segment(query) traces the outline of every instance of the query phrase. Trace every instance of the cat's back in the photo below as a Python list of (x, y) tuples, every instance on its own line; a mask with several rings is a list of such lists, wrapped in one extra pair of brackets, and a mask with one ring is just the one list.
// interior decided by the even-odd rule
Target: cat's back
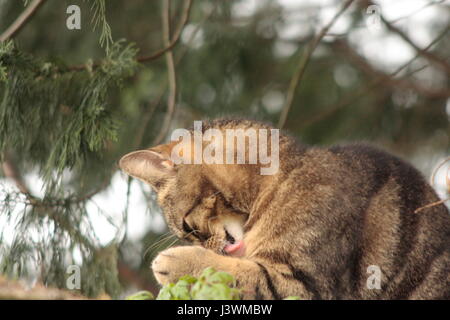
[[(382, 290), (366, 290), (366, 277), (358, 277), (354, 288), (362, 298), (387, 298), (391, 299), (422, 298), (450, 298), (450, 213), (443, 203), (438, 203), (439, 198), (420, 172), (411, 165), (397, 157), (372, 146), (361, 144), (331, 147), (322, 151), (327, 154), (326, 159), (335, 163), (335, 171), (337, 178), (352, 197), (358, 197), (364, 201), (355, 219), (361, 226), (361, 233), (359, 238), (358, 257), (355, 262), (360, 274), (364, 274), (368, 266), (378, 266), (383, 273)], [(355, 293), (347, 292), (349, 297)]]

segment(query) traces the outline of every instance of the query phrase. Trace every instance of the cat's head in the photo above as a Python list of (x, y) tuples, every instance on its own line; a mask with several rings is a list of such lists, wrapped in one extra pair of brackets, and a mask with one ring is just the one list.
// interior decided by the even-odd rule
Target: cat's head
[(158, 203), (162, 209), (169, 227), (178, 237), (213, 250), (219, 253), (242, 255), (242, 250), (238, 250), (237, 245), (243, 240), (243, 227), (247, 218), (246, 213), (232, 207), (221, 194), (204, 175), (202, 171), (202, 166), (196, 165), (177, 165), (171, 160), (170, 153), (173, 144), (169, 144), (129, 153), (120, 159), (119, 166), (124, 172), (147, 183), (156, 191)]

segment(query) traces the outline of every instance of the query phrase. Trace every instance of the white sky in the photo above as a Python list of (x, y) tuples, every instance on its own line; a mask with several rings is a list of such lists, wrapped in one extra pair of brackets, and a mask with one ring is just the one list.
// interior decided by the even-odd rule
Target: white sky
[[(434, 30), (432, 24), (437, 21), (450, 21), (449, 10), (441, 10), (443, 5), (450, 6), (450, 0), (442, 4), (430, 6), (418, 12), (423, 6), (432, 1), (412, 0), (378, 0), (383, 14), (390, 21), (409, 16), (398, 21), (395, 25), (405, 29), (408, 35), (420, 46), (426, 46), (435, 37), (439, 30)], [(387, 34), (385, 28), (368, 28), (364, 25), (349, 34), (348, 38), (358, 51), (380, 68), (387, 70), (392, 70), (412, 58), (416, 52), (396, 36)], [(338, 9), (343, 1), (321, 0), (277, 0), (285, 8), (283, 13), (288, 23), (276, 26), (276, 31), (281, 39), (274, 47), (274, 52), (282, 56), (289, 56), (296, 49), (291, 40), (299, 39), (307, 34), (311, 24), (305, 20), (304, 5), (316, 6), (320, 5), (326, 8), (320, 12), (315, 30), (319, 30), (322, 25), (326, 24)], [(136, 240), (143, 236), (150, 227), (160, 230), (164, 227), (164, 221), (159, 213), (149, 214), (146, 202), (141, 190), (140, 182), (133, 180), (131, 187), (130, 207), (129, 212), (127, 233), (129, 238)], [(92, 199), (103, 211), (108, 213), (112, 220), (120, 224), (126, 201), (127, 185), (127, 177), (121, 173), (116, 173), (109, 188)], [(88, 207), (96, 233), (102, 244), (106, 244), (114, 238), (116, 231), (103, 216), (98, 214), (95, 206), (92, 202)], [(232, 13), (237, 19), (244, 18), (252, 14), (262, 0), (243, 0), (233, 5)], [(271, 111), (276, 112), (278, 107), (283, 103), (283, 92), (270, 92), (263, 99)], [(349, 26), (348, 15), (343, 15), (329, 32), (334, 33), (347, 33)], [(35, 195), (41, 193), (42, 184), (37, 175), (33, 174), (25, 177)], [(447, 169), (445, 167), (438, 172), (436, 185), (441, 195), (445, 187), (445, 174)], [(14, 234), (13, 226), (6, 226), (4, 218), (0, 217), (0, 230), (4, 227), (7, 242), (11, 241)], [(198, 42), (194, 42), (193, 49), (197, 48), (203, 44), (203, 33), (199, 31)], [(337, 77), (345, 86), (345, 70), (338, 70)], [(194, 29), (191, 25), (181, 39), (186, 41)], [(9, 181), (0, 181), (8, 185)], [(448, 105), (450, 116), (450, 99)]]

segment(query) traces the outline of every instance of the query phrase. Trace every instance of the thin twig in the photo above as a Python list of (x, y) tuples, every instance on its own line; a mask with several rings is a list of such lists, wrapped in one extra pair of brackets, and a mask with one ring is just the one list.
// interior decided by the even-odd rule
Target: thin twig
[[(168, 84), (167, 78), (160, 86), (159, 91), (157, 98), (152, 101), (149, 106), (142, 118), (142, 121), (139, 128), (132, 150), (134, 150), (140, 147), (142, 143), (144, 136), (145, 132), (154, 112), (160, 103), (165, 94)], [(216, 10), (218, 6), (218, 2), (216, 2), (214, 6), (202, 19), (197, 25), (187, 41), (186, 40), (186, 45), (182, 47), (175, 58), (175, 66), (176, 68), (186, 54), (189, 48), (189, 46), (195, 38), (196, 35), (205, 23), (213, 14)]]
[(313, 39), (308, 45), (299, 62), (298, 67), (291, 80), (287, 94), (286, 101), (281, 113), (279, 120), (278, 126), (280, 129), (284, 127), (290, 109), (293, 101), (296, 90), (298, 87), (304, 74), (307, 65), (309, 61), (311, 56), (318, 44), (328, 31), (335, 22), (354, 1), (355, 0), (347, 0), (342, 6), (340, 10), (336, 13), (329, 23), (323, 27), (319, 33)]
[(149, 61), (154, 60), (160, 57), (164, 54), (172, 50), (172, 48), (176, 45), (180, 38), (182, 31), (188, 22), (192, 5), (192, 0), (187, 0), (184, 2), (184, 6), (178, 27), (175, 30), (174, 34), (171, 36), (172, 40), (165, 43), (166, 47), (148, 56), (143, 56), (136, 59), (140, 62), (145, 62)]
[(414, 213), (417, 213), (425, 209), (436, 206), (442, 204), (446, 203), (445, 202), (450, 200), (450, 198), (446, 198), (448, 199), (445, 199), (431, 203), (427, 205), (421, 207), (415, 210)]
[(426, 3), (421, 7), (410, 13), (408, 15), (402, 16), (390, 21), (391, 24), (397, 23), (399, 21), (411, 18), (413, 16), (421, 12), (425, 9), (431, 6), (443, 4), (443, 3), (448, 0), (440, 0), (436, 1), (431, 1), (433, 2)]
[[(377, 86), (381, 85), (385, 78), (384, 75), (375, 79), (355, 93), (353, 92), (342, 99), (334, 106), (326, 109), (325, 111), (307, 120), (301, 124), (302, 127), (309, 126), (329, 116), (337, 111), (353, 102), (362, 96), (368, 93)], [(397, 75), (405, 69), (421, 55), (417, 52), (416, 55), (404, 64), (387, 76), (392, 77)], [(443, 38), (447, 34), (450, 29), (450, 25), (448, 25), (431, 43), (424, 48), (424, 50), (428, 50)], [(412, 71), (407, 74), (408, 76), (421, 70), (425, 67), (421, 67), (417, 69)]]
[(3, 162), (2, 164), (4, 173), (6, 177), (12, 179), (15, 183), (20, 192), (25, 195), (29, 203), (27, 203), (37, 210), (36, 212), (40, 215), (49, 217), (52, 220), (61, 228), (68, 232), (71, 236), (77, 239), (83, 245), (90, 250), (94, 250), (95, 248), (85, 236), (78, 232), (76, 232), (68, 226), (66, 222), (56, 209), (52, 208), (52, 205), (43, 201), (37, 197), (33, 195), (27, 186), (23, 178), (16, 165), (14, 164), (9, 156), (5, 154), (3, 157)]
[(32, 16), (36, 13), (39, 8), (46, 0), (35, 0), (30, 4), (26, 8), (17, 18), (0, 36), (0, 42), (5, 41), (13, 37), (22, 29)]
[[(173, 52), (169, 50), (165, 53), (166, 57), (166, 61), (168, 76), (169, 90), (169, 94), (167, 102), (167, 111), (160, 131), (158, 135), (155, 139), (153, 145), (157, 145), (162, 142), (168, 131), (172, 120), (175, 108), (176, 96), (177, 89), (176, 80), (176, 74), (174, 60), (173, 56)], [(170, 42), (170, 0), (163, 0), (163, 11), (162, 15), (163, 25), (163, 38), (166, 45)]]
[(370, 76), (382, 77), (385, 80), (381, 84), (389, 87), (394, 85), (400, 87), (410, 89), (422, 95), (432, 98), (445, 98), (450, 97), (450, 89), (439, 89), (427, 88), (420, 85), (420, 84), (413, 81), (409, 81), (406, 79), (394, 78), (390, 75), (384, 73), (383, 71), (379, 70), (375, 67), (365, 58), (359, 54), (349, 45), (347, 41), (343, 40), (336, 40), (331, 44), (333, 48), (337, 48), (338, 50), (343, 52), (355, 65)]
[[(450, 74), (450, 64), (442, 58), (437, 56), (425, 49), (420, 48), (409, 36), (398, 27), (393, 25), (392, 23), (385, 19), (383, 15), (380, 15), (380, 18), (383, 23), (390, 31), (395, 33), (413, 48), (417, 53), (426, 58), (430, 61), (435, 63), (442, 67), (442, 68), (446, 73)], [(367, 0), (367, 5), (372, 5), (374, 4), (371, 0)]]
[[(189, 20), (192, 4), (192, 0), (185, 0), (180, 20), (176, 29), (172, 37), (172, 40), (167, 43), (165, 43), (165, 47), (155, 52), (150, 55), (137, 57), (137, 61), (141, 63), (152, 61), (158, 59), (166, 53), (172, 50), (178, 42), (181, 36), (183, 30)], [(86, 69), (86, 63), (81, 65), (77, 65), (68, 67), (68, 71), (81, 71)], [(100, 66), (101, 62), (96, 62), (92, 64), (92, 68), (96, 68)]]
[(13, 162), (9, 154), (5, 153), (3, 157), (3, 159), (2, 166), (5, 177), (10, 179), (13, 180), (20, 192), (28, 197), (32, 197), (29, 189), (24, 180), (17, 167)]

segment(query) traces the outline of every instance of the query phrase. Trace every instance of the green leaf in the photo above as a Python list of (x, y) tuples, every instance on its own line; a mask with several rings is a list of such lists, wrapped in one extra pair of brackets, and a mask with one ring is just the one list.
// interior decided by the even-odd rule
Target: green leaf
[(173, 300), (172, 297), (172, 295), (171, 288), (175, 286), (173, 283), (172, 283), (163, 287), (160, 291), (156, 299), (157, 300)]
[(214, 268), (210, 267), (209, 267), (205, 269), (204, 269), (200, 277), (201, 280), (203, 280), (209, 277), (216, 272)]
[(154, 297), (152, 293), (148, 291), (140, 291), (136, 293), (128, 296), (127, 295), (126, 300), (154, 300)]
[(194, 277), (190, 275), (186, 275), (182, 277), (178, 280), (181, 281), (185, 281), (190, 284), (192, 284), (196, 282), (197, 282), (197, 278)]
[(171, 283), (163, 287), (158, 295), (157, 300), (240, 300), (240, 290), (234, 287), (235, 285), (235, 280), (231, 275), (225, 272), (217, 271), (210, 267), (204, 270), (198, 278), (188, 275), (181, 277), (176, 284)]
[(216, 282), (223, 283), (231, 285), (234, 284), (234, 278), (229, 273), (219, 271), (212, 274), (208, 277), (208, 281), (211, 282)]

